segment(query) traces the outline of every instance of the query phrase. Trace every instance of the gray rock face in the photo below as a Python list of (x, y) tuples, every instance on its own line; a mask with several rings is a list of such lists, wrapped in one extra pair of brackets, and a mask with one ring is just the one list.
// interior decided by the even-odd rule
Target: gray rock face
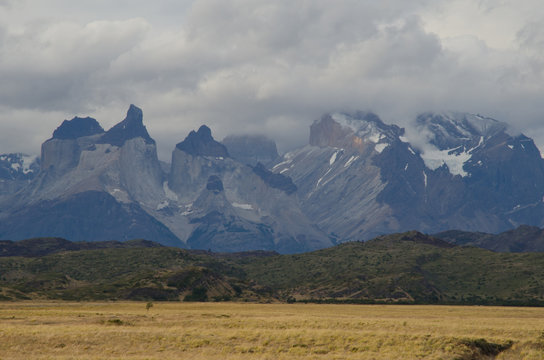
[(168, 228), (153, 218), (134, 203), (123, 204), (116, 201), (114, 197), (104, 192), (88, 191), (53, 200), (43, 200), (33, 206), (23, 208), (10, 215), (10, 221), (0, 221), (0, 235), (2, 239), (10, 238), (14, 240), (19, 240), (38, 237), (48, 234), (53, 237), (61, 237), (77, 241), (100, 241), (113, 240), (124, 241), (139, 238), (156, 240), (165, 245), (176, 246), (181, 245), (176, 236), (170, 232)]
[[(146, 129), (141, 122), (141, 111), (132, 105), (125, 120), (112, 128), (112, 132), (88, 135), (72, 138), (65, 136), (48, 140), (42, 145), (42, 168), (39, 174), (16, 195), (6, 196), (0, 203), (0, 238), (18, 239), (30, 236), (59, 236), (74, 240), (98, 241), (103, 240), (124, 240), (134, 237), (151, 239), (168, 245), (185, 246), (164, 224), (153, 217), (153, 210), (166, 199), (163, 188), (163, 174), (157, 157), (155, 144), (146, 132), (140, 137), (138, 131)], [(113, 134), (108, 138), (113, 141), (104, 141), (104, 135)]]
[(263, 135), (231, 135), (224, 138), (222, 142), (227, 148), (230, 155), (235, 159), (244, 164), (255, 166), (259, 163), (261, 163), (266, 166), (278, 158), (276, 143), (272, 140)]
[[(178, 146), (173, 150), (172, 165), (168, 180), (168, 189), (174, 193), (179, 213), (186, 214), (193, 228), (187, 238), (189, 243), (200, 248), (226, 248), (224, 244), (235, 246), (248, 246), (245, 248), (275, 250), (282, 252), (295, 252), (315, 249), (332, 245), (330, 240), (302, 214), (298, 205), (296, 195), (289, 191), (270, 185), (250, 167), (242, 164), (230, 158), (219, 156), (194, 155), (182, 150)], [(253, 239), (253, 246), (248, 240)]]
[(342, 240), (364, 240), (379, 234), (417, 229), (421, 231), (434, 232), (455, 228), (464, 230), (494, 232), (504, 231), (518, 224), (524, 223), (543, 226), (544, 167), (540, 154), (531, 139), (522, 135), (510, 136), (505, 125), (495, 120), (475, 115), (452, 113), (420, 115), (416, 121), (419, 134), (427, 134), (428, 140), (424, 145), (420, 141), (412, 145), (403, 130), (393, 125), (385, 125), (374, 115), (366, 113), (325, 115), (311, 126), (310, 146), (286, 154), (283, 159), (273, 166), (273, 172), (289, 175), (296, 184), (304, 213), (324, 230)]
[(186, 242), (190, 247), (196, 249), (213, 249), (220, 252), (231, 251), (242, 251), (248, 249), (275, 250), (273, 229), (266, 225), (249, 221), (238, 215), (235, 209), (227, 199), (223, 190), (223, 184), (218, 176), (213, 175), (209, 177), (206, 187), (193, 204), (194, 213), (191, 217), (191, 223), (198, 225)]
[(192, 133), (174, 149), (170, 173), (165, 174), (157, 157), (155, 142), (149, 137), (143, 125), (141, 110), (132, 105), (125, 119), (106, 133), (87, 131), (89, 127), (73, 127), (93, 121), (76, 119), (64, 123), (56, 131), (56, 135), (42, 145), (42, 168), (39, 174), (19, 192), (0, 198), (0, 239), (18, 239), (41, 236), (57, 236), (79, 241), (126, 240), (133, 237), (149, 239), (167, 245), (211, 249), (215, 251), (236, 251), (262, 249), (289, 252), (305, 251), (332, 245), (328, 237), (311, 223), (300, 211), (294, 192), (296, 188), (286, 176), (271, 173), (262, 166), (258, 175), (253, 169), (230, 158), (225, 146), (213, 140), (210, 129), (205, 126)]

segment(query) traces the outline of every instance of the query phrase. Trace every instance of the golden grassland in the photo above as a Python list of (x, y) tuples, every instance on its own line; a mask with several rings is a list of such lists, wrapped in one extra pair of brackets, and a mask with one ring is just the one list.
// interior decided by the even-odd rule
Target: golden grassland
[(433, 306), (277, 304), (227, 303), (156, 303), (147, 311), (145, 302), (76, 303), (54, 302), (0, 302), (0, 359), (258, 359), (486, 359), (471, 344), (478, 339), (485, 339), (488, 343), (505, 344), (510, 348), (498, 354), (497, 359), (544, 359), (544, 308)]

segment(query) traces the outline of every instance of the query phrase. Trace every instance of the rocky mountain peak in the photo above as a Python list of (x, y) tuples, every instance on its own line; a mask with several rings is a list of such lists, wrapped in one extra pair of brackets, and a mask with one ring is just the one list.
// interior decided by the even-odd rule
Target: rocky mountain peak
[(100, 125), (94, 118), (87, 117), (83, 118), (75, 117), (70, 120), (64, 120), (62, 124), (53, 132), (53, 138), (56, 139), (66, 140), (67, 139), (76, 139), (82, 137), (94, 135), (104, 133), (104, 129)]
[(226, 147), (222, 144), (216, 141), (212, 136), (210, 128), (205, 125), (202, 125), (197, 132), (191, 131), (187, 137), (181, 142), (176, 145), (176, 148), (194, 156), (203, 156), (226, 157), (230, 157)]
[(229, 135), (223, 139), (222, 143), (226, 146), (231, 157), (245, 164), (253, 166), (260, 162), (264, 164), (268, 164), (278, 158), (278, 155), (276, 143), (271, 139), (263, 135)]
[(143, 124), (143, 114), (142, 110), (134, 105), (130, 105), (125, 119), (106, 132), (101, 138), (99, 142), (121, 147), (127, 140), (139, 137), (143, 138), (147, 144), (155, 144), (155, 142), (149, 135), (146, 128)]
[(395, 125), (388, 125), (382, 122), (380, 118), (373, 113), (367, 112), (357, 112), (352, 114), (344, 113), (339, 113), (325, 114), (321, 119), (314, 122), (310, 129), (310, 145), (322, 147), (329, 146), (343, 148), (353, 148), (361, 151), (369, 146), (374, 146), (375, 151), (380, 152), (386, 147), (404, 134), (404, 130)]
[(204, 125), (201, 125), (199, 129), (198, 128), (197, 133), (202, 139), (213, 140), (214, 140), (212, 136), (211, 130), (208, 126)]
[[(415, 144), (427, 168), (434, 170), (445, 165), (451, 174), (467, 177), (476, 172), (481, 173), (485, 168), (490, 169), (490, 164), (495, 161), (499, 164), (504, 159), (514, 156), (533, 158), (536, 162), (540, 162), (540, 155), (531, 140), (522, 135), (515, 138), (508, 134), (508, 128), (506, 124), (491, 118), (467, 113), (455, 112), (444, 112), (440, 113), (426, 113), (419, 115), (416, 119), (415, 136), (417, 140)], [(534, 163), (533, 167), (540, 166)]]
[(425, 113), (418, 116), (416, 120), (416, 125), (420, 133), (423, 132), (429, 134), (429, 142), (441, 150), (450, 149), (463, 145), (474, 145), (480, 142), (481, 137), (487, 138), (506, 131), (508, 125), (491, 118), (467, 113), (455, 112), (444, 112), (442, 113)]

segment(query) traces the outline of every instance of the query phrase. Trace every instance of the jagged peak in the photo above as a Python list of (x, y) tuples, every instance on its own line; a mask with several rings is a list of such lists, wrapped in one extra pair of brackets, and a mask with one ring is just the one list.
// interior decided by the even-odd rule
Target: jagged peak
[(155, 141), (150, 136), (143, 122), (143, 111), (135, 105), (131, 104), (127, 112), (126, 118), (122, 121), (114, 126), (103, 135), (98, 143), (105, 143), (117, 146), (121, 146), (128, 140), (139, 137), (143, 138), (146, 143), (151, 144), (155, 144)]
[(70, 120), (64, 120), (60, 126), (53, 132), (52, 139), (59, 139), (63, 140), (72, 139), (104, 133), (104, 130), (101, 126), (96, 119), (89, 117), (75, 117)]
[(222, 144), (216, 141), (213, 137), (210, 128), (203, 124), (197, 131), (191, 131), (184, 140), (176, 145), (176, 148), (194, 156), (205, 156), (226, 157), (230, 157), (226, 147)]

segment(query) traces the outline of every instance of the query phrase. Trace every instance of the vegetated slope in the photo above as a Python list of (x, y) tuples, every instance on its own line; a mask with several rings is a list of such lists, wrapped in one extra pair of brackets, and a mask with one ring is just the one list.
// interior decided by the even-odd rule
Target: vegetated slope
[[(140, 300), (181, 300), (227, 300), (233, 297), (243, 298), (249, 300), (262, 300), (258, 284), (246, 284), (243, 280), (243, 272), (236, 261), (245, 257), (254, 258), (276, 254), (262, 251), (221, 255), (195, 250), (185, 250), (167, 247), (150, 247), (144, 243), (142, 247), (134, 243), (135, 247), (121, 248), (114, 247), (92, 250), (68, 251), (37, 257), (0, 257), (0, 300), (17, 299), (109, 300), (125, 299)], [(273, 294), (267, 293), (265, 298), (270, 298)]]
[(262, 259), (245, 266), (248, 276), (286, 296), (291, 296), (299, 300), (318, 299), (333, 299), (350, 302), (369, 300), (397, 301), (423, 303), (527, 304), (544, 302), (544, 254), (532, 253), (517, 254), (507, 253), (495, 253), (487, 250), (470, 247), (455, 247), (441, 240), (415, 232), (385, 236), (364, 243), (354, 242), (305, 254)]
[(36, 258), (6, 257), (0, 258), (0, 286), (3, 299), (28, 298), (40, 298), (86, 300), (103, 299), (176, 300), (305, 301), (345, 302), (379, 302), (526, 305), (544, 305), (544, 253), (496, 253), (479, 248), (454, 246), (444, 241), (415, 232), (380, 237), (365, 243), (354, 242), (304, 254), (283, 255), (267, 252), (220, 254), (163, 247), (154, 248), (107, 249), (65, 252)]
[(467, 245), (479, 247), (500, 252), (544, 252), (544, 230), (534, 226), (522, 225), (515, 229), (496, 234), (492, 234), (479, 232), (472, 232), (453, 230), (442, 232), (434, 235), (455, 245)]
[(161, 247), (162, 245), (158, 243), (146, 240), (136, 239), (122, 242), (116, 241), (77, 242), (73, 242), (62, 238), (34, 238), (18, 241), (0, 240), (0, 257), (13, 256), (36, 257), (64, 251), (73, 251), (98, 249), (117, 248), (150, 247)]

